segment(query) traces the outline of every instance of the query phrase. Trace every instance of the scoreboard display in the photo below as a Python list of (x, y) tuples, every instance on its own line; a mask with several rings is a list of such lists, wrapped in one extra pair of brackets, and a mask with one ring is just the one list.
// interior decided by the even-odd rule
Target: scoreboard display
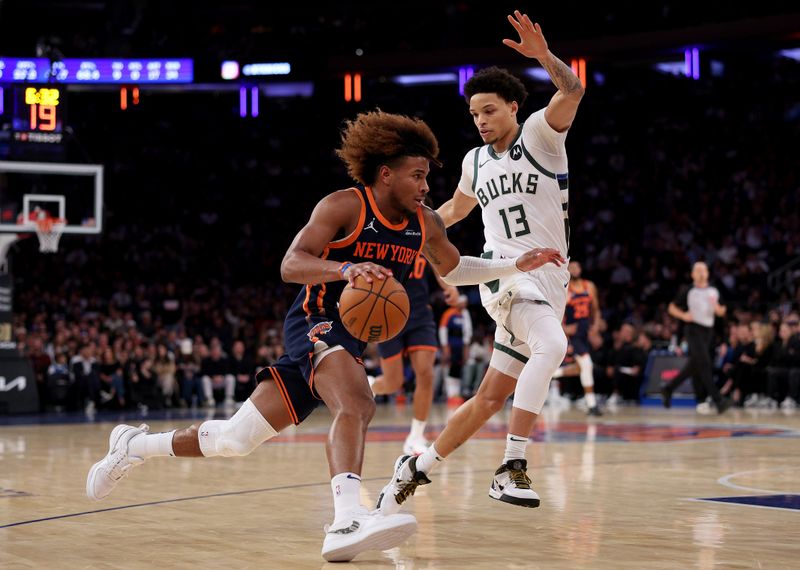
[(66, 95), (65, 88), (52, 84), (14, 84), (0, 87), (0, 135), (0, 158), (23, 159), (62, 159), (65, 153)]
[(63, 89), (52, 85), (42, 86), (27, 86), (16, 86), (12, 89), (13, 103), (12, 129), (14, 140), (22, 142), (34, 142), (48, 144), (57, 144), (62, 143), (64, 118)]
[(114, 58), (66, 58), (55, 60), (44, 58), (22, 58), (0, 57), (0, 157), (24, 157), (59, 158), (64, 152), (65, 131), (71, 133), (65, 121), (66, 91), (70, 85), (96, 85), (102, 89), (117, 84), (121, 90), (131, 86), (163, 84), (188, 84), (194, 81), (194, 61), (188, 58), (146, 59)]

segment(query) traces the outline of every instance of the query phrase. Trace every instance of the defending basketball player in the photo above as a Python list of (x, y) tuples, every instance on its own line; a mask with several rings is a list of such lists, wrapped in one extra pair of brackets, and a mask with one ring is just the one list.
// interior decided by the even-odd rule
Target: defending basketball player
[(349, 173), (361, 186), (332, 193), (318, 202), (306, 226), (299, 231), (282, 261), (281, 274), (283, 281), (305, 285), (288, 313), (284, 325), (286, 352), (274, 367), (264, 368), (257, 376), (260, 384), (241, 408), (229, 420), (212, 420), (186, 429), (149, 435), (147, 426), (118, 425), (110, 434), (108, 455), (92, 467), (87, 478), (87, 495), (94, 500), (107, 497), (132, 468), (155, 456), (208, 457), (246, 456), (287, 426), (301, 423), (322, 400), (330, 410), (333, 417), (326, 449), (334, 503), (334, 521), (327, 528), (321, 555), (328, 561), (348, 561), (364, 550), (385, 550), (401, 543), (416, 529), (416, 519), (408, 514), (385, 516), (367, 510), (360, 502), (361, 472), (366, 431), (376, 407), (360, 357), (367, 344), (348, 334), (341, 322), (336, 304), (345, 284), (360, 275), (370, 282), (392, 276), (405, 282), (420, 251), (449, 284), (456, 285), (509, 277), (551, 263), (558, 265), (565, 261), (558, 250), (537, 248), (508, 259), (486, 260), (462, 256), (448, 240), (442, 221), (435, 212), (421, 205), (429, 189), (426, 181), (430, 162), (437, 163), (438, 143), (425, 122), (378, 111), (362, 114), (345, 126), (338, 155), (346, 163)]
[(582, 269), (579, 262), (570, 259), (568, 266), (570, 277), (568, 289), (568, 295), (563, 326), (573, 350), (576, 362), (580, 370), (580, 381), (584, 391), (584, 396), (589, 416), (601, 416), (594, 390), (593, 364), (590, 352), (589, 334), (593, 327), (599, 326), (600, 320), (599, 300), (596, 287), (593, 282), (582, 278)]
[[(484, 145), (467, 152), (462, 165), (462, 177), (452, 198), (437, 210), (447, 227), (465, 218), (477, 205), (481, 208), (485, 234), (484, 258), (497, 259), (512, 257), (531, 247), (551, 247), (566, 257), (569, 243), (568, 199), (568, 173), (565, 139), (585, 92), (580, 81), (570, 68), (550, 52), (540, 26), (518, 11), (507, 19), (519, 35), (519, 42), (504, 38), (503, 43), (544, 66), (558, 90), (545, 108), (533, 113), (520, 126), (517, 115), (527, 96), (523, 83), (506, 71), (494, 67), (479, 71), (466, 83), (464, 91), (474, 122)], [(477, 395), (459, 408), (435, 442), (420, 457), (401, 456), (396, 462), (394, 475), (377, 502), (382, 513), (395, 513), (420, 484), (427, 484), (432, 469), (480, 429), (515, 393), (504, 457), (490, 485), (489, 497), (511, 504), (537, 508), (541, 499), (531, 487), (525, 455), (529, 437), (547, 396), (550, 379), (564, 358), (568, 342), (561, 326), (569, 277), (565, 267), (547, 266), (533, 272), (484, 281), (480, 288), (483, 305), (497, 323), (493, 355)]]

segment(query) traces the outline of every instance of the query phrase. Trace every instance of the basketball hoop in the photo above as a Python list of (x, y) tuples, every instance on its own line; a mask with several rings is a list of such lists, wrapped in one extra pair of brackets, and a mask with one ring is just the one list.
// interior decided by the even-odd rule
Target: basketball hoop
[(60, 239), (63, 233), (66, 223), (65, 219), (46, 217), (44, 218), (31, 221), (39, 241), (40, 246), (39, 251), (45, 253), (52, 253), (57, 251)]

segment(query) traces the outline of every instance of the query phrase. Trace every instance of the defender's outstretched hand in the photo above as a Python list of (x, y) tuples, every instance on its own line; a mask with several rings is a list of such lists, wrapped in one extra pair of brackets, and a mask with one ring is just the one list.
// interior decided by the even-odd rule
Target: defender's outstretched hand
[(553, 263), (559, 267), (567, 261), (561, 255), (558, 250), (550, 248), (535, 248), (518, 257), (516, 263), (516, 267), (521, 271), (527, 272), (542, 266), (548, 263)]
[(509, 39), (504, 39), (503, 43), (529, 58), (543, 58), (547, 53), (548, 49), (548, 45), (542, 33), (541, 28), (538, 23), (534, 24), (526, 14), (522, 14), (519, 10), (515, 10), (514, 16), (509, 15), (508, 20), (518, 33), (520, 38), (520, 43)]

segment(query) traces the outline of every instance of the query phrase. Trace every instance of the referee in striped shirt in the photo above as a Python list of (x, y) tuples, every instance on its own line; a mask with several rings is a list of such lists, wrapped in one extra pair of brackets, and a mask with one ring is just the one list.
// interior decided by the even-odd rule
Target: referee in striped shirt
[(725, 316), (726, 307), (719, 304), (719, 290), (708, 285), (709, 275), (708, 266), (703, 262), (696, 262), (693, 266), (691, 274), (694, 286), (683, 290), (669, 306), (668, 311), (670, 315), (686, 323), (684, 331), (689, 350), (687, 363), (676, 377), (662, 387), (663, 407), (670, 408), (672, 393), (686, 378), (692, 377), (695, 387), (695, 395), (699, 403), (710, 395), (720, 414), (726, 411), (732, 404), (731, 400), (722, 396), (713, 380), (711, 352), (714, 335), (713, 327), (715, 318)]

